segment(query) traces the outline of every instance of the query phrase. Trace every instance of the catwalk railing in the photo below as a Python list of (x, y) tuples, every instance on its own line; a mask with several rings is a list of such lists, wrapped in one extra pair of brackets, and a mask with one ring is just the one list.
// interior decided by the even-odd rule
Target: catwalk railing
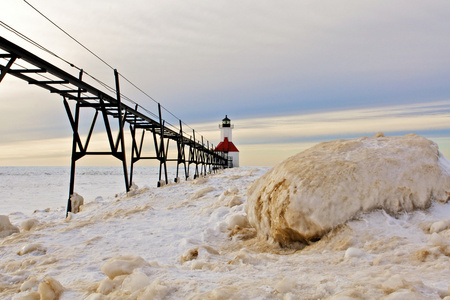
[[(74, 194), (76, 161), (87, 155), (112, 155), (122, 162), (126, 190), (129, 191), (133, 181), (133, 172), (134, 164), (140, 160), (159, 160), (159, 177), (158, 186), (168, 183), (167, 162), (177, 162), (175, 182), (179, 181), (179, 168), (182, 164), (184, 168), (184, 178), (188, 179), (191, 165), (195, 166), (194, 179), (200, 175), (205, 175), (209, 172), (214, 172), (218, 169), (227, 167), (227, 153), (216, 152), (209, 142), (204, 143), (203, 138), (197, 141), (195, 130), (190, 137), (183, 130), (182, 121), (179, 119), (179, 130), (167, 125), (162, 116), (161, 106), (158, 102), (158, 113), (154, 114), (136, 104), (134, 108), (123, 103), (121, 97), (118, 72), (114, 69), (115, 83), (115, 97), (108, 94), (83, 81), (83, 70), (80, 70), (78, 78), (64, 71), (22, 48), (1, 37), (0, 38), (0, 48), (5, 52), (0, 54), (0, 58), (5, 64), (0, 63), (0, 83), (7, 73), (18, 78), (62, 96), (65, 109), (73, 132), (70, 181), (69, 188), (69, 198), (67, 206), (67, 212), (71, 211), (71, 205), (70, 196)], [(99, 116), (103, 121), (108, 140), (109, 151), (87, 151)], [(83, 144), (79, 131), (81, 108), (89, 108), (95, 110), (86, 139)], [(128, 170), (125, 143), (125, 132), (124, 127), (127, 122), (132, 141), (131, 150), (131, 164)], [(146, 132), (150, 132), (154, 147), (155, 156), (144, 156), (143, 148)], [(176, 143), (176, 157), (168, 157), (170, 140)], [(114, 138), (111, 123), (115, 118), (118, 123), (118, 137)], [(75, 107), (70, 108), (69, 101), (75, 101)], [(23, 66), (17, 62), (25, 61), (29, 66)]]

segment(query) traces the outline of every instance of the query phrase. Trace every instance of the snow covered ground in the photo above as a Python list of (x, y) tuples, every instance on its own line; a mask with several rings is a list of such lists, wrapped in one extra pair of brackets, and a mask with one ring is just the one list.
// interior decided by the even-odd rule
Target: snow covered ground
[(238, 168), (229, 169), (208, 177), (157, 188), (147, 187), (113, 197), (98, 198), (87, 203), (79, 214), (72, 214), (66, 221), (63, 208), (37, 211), (33, 213), (14, 213), (7, 215), (12, 224), (18, 227), (21, 231), (0, 239), (0, 299), (39, 299), (39, 292), (50, 297), (61, 293), (60, 299), (354, 299), (441, 299), (450, 295), (450, 221), (450, 204), (434, 203), (428, 210), (420, 210), (393, 217), (380, 210), (369, 213), (334, 229), (318, 242), (301, 250), (276, 247), (257, 239), (254, 229), (250, 228), (244, 209), (249, 185), (266, 172), (268, 168)]

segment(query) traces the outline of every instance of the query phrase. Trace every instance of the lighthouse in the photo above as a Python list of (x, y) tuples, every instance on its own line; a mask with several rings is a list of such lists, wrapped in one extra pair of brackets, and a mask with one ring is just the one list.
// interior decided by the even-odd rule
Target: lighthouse
[(235, 127), (231, 123), (230, 119), (226, 115), (221, 124), (218, 125), (221, 130), (221, 141), (214, 151), (220, 151), (228, 154), (228, 167), (239, 167), (239, 151), (233, 143), (232, 140), (232, 129)]

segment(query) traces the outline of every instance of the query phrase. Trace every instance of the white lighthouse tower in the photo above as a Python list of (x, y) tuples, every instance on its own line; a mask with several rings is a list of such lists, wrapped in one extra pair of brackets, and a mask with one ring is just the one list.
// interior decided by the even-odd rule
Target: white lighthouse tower
[(233, 143), (232, 140), (232, 129), (235, 127), (231, 123), (229, 118), (226, 115), (221, 124), (218, 125), (221, 130), (221, 141), (214, 151), (220, 151), (228, 154), (228, 158), (229, 162), (228, 163), (229, 167), (239, 167), (239, 151)]

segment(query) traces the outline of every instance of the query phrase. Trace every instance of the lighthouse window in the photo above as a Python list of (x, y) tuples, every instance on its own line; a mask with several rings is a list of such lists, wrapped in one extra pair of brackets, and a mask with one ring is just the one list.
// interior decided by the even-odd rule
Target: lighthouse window
[(222, 126), (225, 127), (230, 127), (231, 121), (230, 123), (230, 119), (228, 119), (227, 115), (222, 121)]

